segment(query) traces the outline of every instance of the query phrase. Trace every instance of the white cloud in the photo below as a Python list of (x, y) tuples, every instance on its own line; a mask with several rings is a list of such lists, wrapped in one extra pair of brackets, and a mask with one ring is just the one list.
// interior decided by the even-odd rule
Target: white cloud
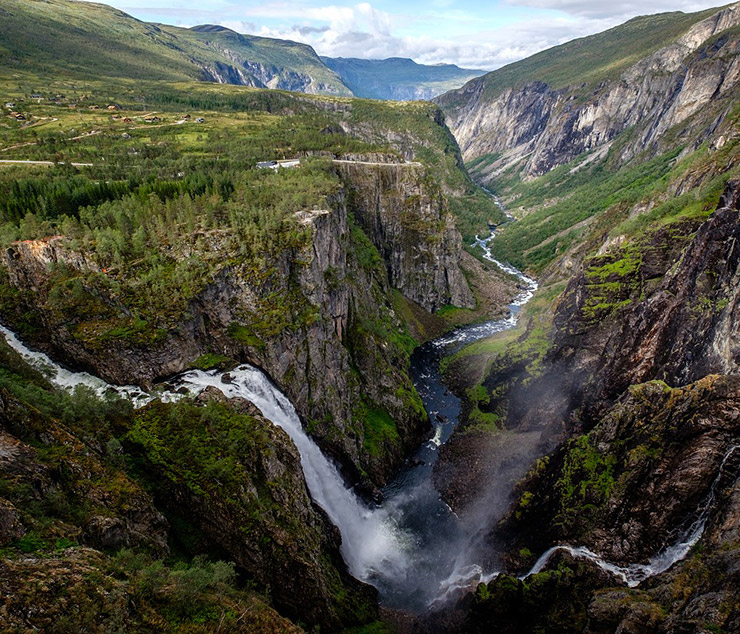
[(500, 29), (472, 32), (462, 38), (435, 38), (423, 35), (415, 36), (400, 36), (395, 34), (394, 19), (398, 17), (376, 9), (367, 2), (350, 7), (329, 6), (305, 10), (305, 16), (328, 24), (324, 31), (297, 24), (275, 27), (262, 26), (258, 34), (262, 36), (296, 40), (312, 45), (319, 54), (334, 57), (356, 57), (365, 58), (410, 57), (421, 64), (453, 63), (470, 68), (493, 69), (535, 53), (545, 48), (612, 26), (612, 22), (579, 18), (536, 18)]
[(718, 0), (630, 0), (619, 2), (596, 0), (505, 0), (506, 4), (541, 9), (557, 10), (571, 15), (602, 19), (610, 18), (618, 19), (651, 13), (674, 11), (692, 12), (718, 5)]

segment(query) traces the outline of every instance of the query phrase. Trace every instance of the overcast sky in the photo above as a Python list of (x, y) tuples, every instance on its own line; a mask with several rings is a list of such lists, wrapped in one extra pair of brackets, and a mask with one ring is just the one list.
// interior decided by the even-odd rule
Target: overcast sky
[(141, 19), (183, 26), (190, 26), (207, 23), (227, 26), (239, 32), (300, 41), (312, 45), (320, 55), (368, 58), (409, 57), (420, 63), (454, 63), (464, 67), (490, 70), (568, 40), (605, 30), (637, 15), (678, 10), (689, 12), (723, 4), (722, 0), (630, 0), (626, 2), (594, 0), (375, 0), (369, 2), (347, 2), (327, 0), (103, 0)]

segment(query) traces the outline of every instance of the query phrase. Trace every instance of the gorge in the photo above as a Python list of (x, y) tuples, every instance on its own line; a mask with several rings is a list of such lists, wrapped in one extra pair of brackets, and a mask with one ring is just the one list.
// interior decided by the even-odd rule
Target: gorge
[[(368, 63), (345, 58), (335, 74), (308, 45), (240, 34), (219, 25), (185, 29), (139, 21), (109, 7), (62, 0), (0, 2), (0, 82), (8, 112), (0, 124), (0, 484), (0, 629), (12, 632), (342, 632), (346, 634), (608, 633), (717, 634), (740, 631), (740, 42), (740, 5), (644, 16), (487, 73), (419, 66), (402, 59)], [(426, 103), (353, 98), (342, 81), (364, 82), (358, 69), (374, 77), (371, 96), (432, 95), (449, 78), (467, 76), (469, 82)], [(414, 87), (401, 76), (409, 67), (435, 85)], [(40, 45), (22, 35), (35, 19)]]

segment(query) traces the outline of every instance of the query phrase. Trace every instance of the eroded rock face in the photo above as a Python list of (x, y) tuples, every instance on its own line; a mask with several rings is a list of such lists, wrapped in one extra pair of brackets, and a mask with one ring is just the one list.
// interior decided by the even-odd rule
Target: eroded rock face
[[(149, 495), (122, 472), (113, 472), (103, 464), (99, 457), (56, 421), (42, 415), (1, 389), (0, 394), (0, 475), (9, 485), (11, 491), (24, 489), (32, 498), (23, 500), (25, 504), (85, 508), (89, 509), (77, 527), (68, 529), (64, 536), (95, 548), (116, 550), (126, 547), (142, 548), (157, 556), (169, 554), (167, 521), (155, 507)], [(0, 498), (0, 541), (8, 542), (20, 537), (34, 526), (23, 516), (23, 508)], [(66, 447), (55, 466), (49, 466), (39, 456), (39, 451), (23, 439), (45, 446)]]
[(485, 77), (473, 80), (458, 91), (452, 91), (437, 100), (446, 111), (448, 124), (457, 139), (466, 161), (487, 154), (502, 154), (493, 164), (489, 175), (497, 174), (520, 161), (524, 161), (523, 176), (538, 176), (572, 160), (583, 152), (607, 148), (614, 138), (634, 125), (638, 132), (620, 149), (620, 160), (625, 161), (655, 144), (670, 128), (687, 121), (712, 102), (729, 102), (740, 78), (740, 41), (736, 33), (728, 30), (740, 23), (740, 7), (734, 5), (695, 25), (675, 43), (640, 61), (624, 72), (619, 79), (604, 82), (583, 95), (579, 86), (555, 90), (541, 82), (532, 82), (522, 87), (506, 88), (492, 98), (487, 92)]
[(671, 386), (685, 385), (708, 374), (737, 374), (740, 362), (738, 285), (740, 261), (736, 245), (740, 234), (740, 214), (736, 206), (740, 182), (729, 183), (718, 210), (692, 234), (690, 224), (673, 233), (657, 231), (634, 265), (625, 265), (620, 272), (608, 273), (612, 269), (617, 270), (630, 256), (622, 250), (585, 264), (583, 272), (571, 281), (564, 295), (555, 318), (557, 344), (551, 358), (562, 368), (566, 367), (583, 382), (583, 399), (587, 401), (586, 416), (598, 414), (600, 403), (612, 401), (630, 385), (654, 379), (664, 380)]
[[(610, 561), (625, 564), (645, 561), (679, 538), (705, 502), (723, 462), (740, 435), (740, 377), (711, 375), (682, 388), (670, 388), (658, 381), (632, 387), (588, 434), (566, 444), (524, 482), (520, 491), (530, 491), (508, 519), (506, 532), (533, 551), (540, 552), (553, 543), (584, 544)], [(739, 452), (725, 466), (728, 478), (719, 485), (733, 484)], [(735, 528), (731, 517), (728, 526), (717, 533), (732, 541)]]

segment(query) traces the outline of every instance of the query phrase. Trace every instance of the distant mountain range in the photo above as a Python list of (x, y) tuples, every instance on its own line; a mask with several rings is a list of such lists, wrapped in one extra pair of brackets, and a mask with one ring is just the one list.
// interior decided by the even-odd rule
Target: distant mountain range
[(291, 41), (244, 35), (218, 25), (201, 25), (190, 29), (144, 22), (110, 6), (72, 0), (0, 0), (0, 76), (20, 72), (44, 75), (61, 73), (76, 78), (107, 77), (172, 81), (197, 80), (338, 96), (358, 96), (382, 99), (428, 99), (447, 90), (459, 87), (484, 71), (467, 71), (452, 65), (422, 66), (409, 59), (363, 60), (320, 58), (310, 46)]
[(321, 57), (322, 61), (341, 78), (345, 85), (350, 88), (355, 96), (376, 99), (399, 100), (411, 100), (430, 99), (450, 90), (458, 88), (471, 79), (487, 73), (482, 70), (463, 69), (451, 64), (429, 65), (418, 64), (411, 59), (394, 57), (383, 60), (371, 60), (352, 58), (337, 58)]

